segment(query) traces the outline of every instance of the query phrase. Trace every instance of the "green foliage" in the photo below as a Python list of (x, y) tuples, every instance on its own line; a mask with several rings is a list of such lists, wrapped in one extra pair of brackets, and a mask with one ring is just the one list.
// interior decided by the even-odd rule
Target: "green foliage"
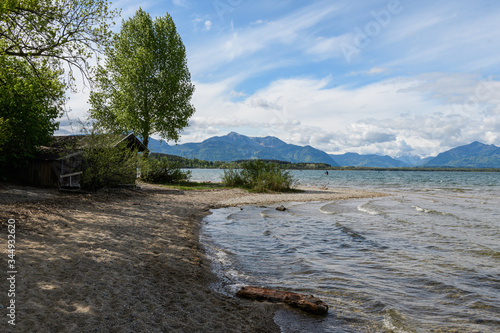
[(3, 0), (0, 6), (0, 56), (6, 55), (19, 57), (31, 64), (35, 63), (42, 58), (51, 64), (52, 68), (61, 68), (61, 61), (68, 63), (72, 67), (76, 67), (86, 76), (89, 71), (88, 59), (101, 51), (108, 43), (111, 36), (110, 21), (118, 15), (118, 11), (110, 11), (108, 7), (109, 3), (103, 0)]
[(178, 140), (180, 130), (188, 125), (188, 120), (195, 110), (190, 101), (194, 89), (187, 66), (186, 53), (185, 48), (170, 15), (153, 20), (149, 14), (139, 9), (133, 17), (123, 22), (120, 33), (115, 36), (113, 47), (107, 49), (105, 66), (98, 66), (96, 72), (98, 79), (96, 88), (90, 95), (91, 117), (96, 120), (96, 125), (104, 129), (127, 132), (132, 131), (141, 137), (144, 144), (148, 146), (150, 133), (158, 133), (163, 139)]
[(244, 187), (257, 192), (263, 192), (270, 191), (277, 192), (290, 191), (294, 182), (293, 178), (288, 171), (281, 170), (278, 164), (274, 163), (269, 163), (259, 160), (251, 160), (241, 164), (242, 170), (237, 170), (233, 169), (225, 170), (222, 179), (223, 183), (230, 186)]
[(92, 133), (85, 138), (86, 143), (82, 153), (83, 168), (82, 183), (82, 188), (94, 191), (101, 188), (112, 187), (123, 184), (135, 184), (135, 180), (137, 175), (138, 157), (139, 159), (138, 151), (127, 146), (125, 142), (117, 144), (120, 140), (121, 136), (112, 135), (108, 135)]
[(228, 170), (224, 170), (224, 174), (222, 178), (222, 182), (228, 186), (235, 187), (244, 187), (248, 185), (248, 181), (244, 179), (243, 175), (238, 170), (234, 169), (226, 169)]
[(63, 63), (68, 64), (70, 69), (68, 76), (71, 83), (72, 77), (72, 68), (77, 67), (87, 79), (89, 71), (88, 59), (105, 47), (110, 39), (109, 20), (118, 14), (108, 9), (108, 2), (104, 0), (1, 0), (0, 5), (0, 133), (3, 137), (0, 141), (0, 170), (5, 178), (6, 173), (26, 164), (27, 160), (34, 157), (38, 146), (48, 144), (53, 132), (59, 127), (55, 119), (63, 113), (64, 93), (68, 86), (63, 77)]
[(160, 184), (175, 183), (184, 182), (188, 181), (191, 175), (190, 171), (185, 172), (181, 170), (181, 164), (177, 161), (171, 162), (168, 158), (164, 157), (158, 158), (149, 157), (142, 160), (141, 165), (141, 178), (147, 182)]
[(25, 165), (27, 161), (35, 156), (38, 146), (48, 144), (54, 131), (59, 127), (55, 119), (61, 114), (64, 101), (64, 86), (59, 79), (61, 72), (53, 70), (42, 64), (33, 64), (37, 69), (37, 74), (33, 72), (32, 67), (17, 57), (0, 56), (0, 134), (2, 138), (0, 142), (0, 169), (4, 175), (7, 170), (11, 170)]

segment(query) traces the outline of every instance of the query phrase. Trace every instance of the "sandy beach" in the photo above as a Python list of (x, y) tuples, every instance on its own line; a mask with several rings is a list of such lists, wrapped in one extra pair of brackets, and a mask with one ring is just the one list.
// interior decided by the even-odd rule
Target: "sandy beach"
[[(318, 190), (309, 188), (305, 193), (283, 194), (251, 194), (241, 189), (184, 191), (143, 184), (137, 190), (104, 191), (93, 194), (69, 194), (50, 189), (40, 189), (0, 184), (1, 260), (0, 308), (1, 312), (0, 331), (25, 332), (280, 332), (273, 320), (273, 312), (285, 305), (252, 302), (219, 294), (209, 287), (216, 277), (211, 271), (211, 265), (199, 241), (198, 233), (202, 219), (213, 208), (242, 205), (275, 204), (304, 201), (328, 201), (384, 195), (373, 192), (342, 189)], [(16, 328), (8, 324), (7, 310), (9, 285), (6, 279), (7, 263), (7, 219), (15, 219), (16, 241)]]

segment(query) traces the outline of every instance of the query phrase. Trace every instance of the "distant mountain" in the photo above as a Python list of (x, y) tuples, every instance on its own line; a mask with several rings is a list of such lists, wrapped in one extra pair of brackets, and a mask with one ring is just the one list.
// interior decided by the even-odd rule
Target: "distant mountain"
[(288, 144), (275, 137), (249, 137), (233, 132), (223, 136), (210, 138), (200, 143), (189, 143), (177, 145), (172, 145), (150, 138), (149, 148), (151, 152), (161, 153), (210, 161), (233, 161), (251, 159), (259, 159), (280, 160), (295, 163), (324, 163), (335, 166), (376, 167), (388, 168), (421, 166), (426, 167), (451, 167), (474, 168), (500, 168), (500, 148), (493, 145), (486, 145), (479, 142), (474, 142), (470, 144), (452, 149), (437, 156), (423, 159), (417, 156), (407, 155), (400, 156), (396, 159), (389, 156), (371, 155), (360, 155), (356, 153), (348, 153), (340, 155), (329, 154), (309, 146), (301, 146)]
[(225, 136), (213, 137), (208, 139), (200, 143), (189, 143), (177, 145), (172, 145), (152, 139), (149, 146), (150, 151), (160, 153), (175, 155), (188, 158), (196, 158), (209, 161), (232, 161), (250, 159), (268, 159), (281, 160), (296, 163), (324, 163), (334, 166), (339, 166), (329, 155), (322, 151), (309, 146), (299, 146), (286, 143), (275, 137), (249, 137), (232, 132)]
[(435, 156), (424, 158), (421, 157), (417, 155), (400, 155), (395, 157), (395, 159), (403, 162), (407, 164), (412, 167), (417, 167), (425, 165), (428, 162), (435, 157)]
[(385, 168), (406, 167), (410, 167), (410, 164), (395, 159), (389, 156), (371, 155), (362, 155), (355, 153), (346, 153), (341, 155), (337, 155), (329, 154), (340, 166), (368, 167), (381, 167)]
[(458, 147), (442, 153), (424, 165), (426, 167), (451, 167), (474, 168), (500, 168), (500, 147), (493, 145), (487, 145), (476, 141), (468, 145)]

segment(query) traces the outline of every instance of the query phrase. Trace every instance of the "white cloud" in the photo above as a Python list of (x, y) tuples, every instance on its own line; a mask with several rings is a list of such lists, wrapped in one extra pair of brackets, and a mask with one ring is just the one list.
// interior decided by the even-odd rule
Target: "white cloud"
[[(195, 131), (197, 139), (206, 139), (210, 130), (218, 129), (222, 135), (234, 130), (247, 135), (275, 135), (290, 143), (312, 146), (330, 152), (352, 151), (362, 153), (388, 154), (394, 156), (406, 151), (426, 156), (433, 155), (456, 146), (477, 140), (487, 143), (498, 143), (500, 124), (499, 116), (492, 112), (488, 118), (479, 113), (457, 112), (458, 104), (456, 99), (448, 94), (456, 88), (464, 92), (473, 91), (478, 82), (471, 79), (469, 75), (451, 75), (435, 73), (411, 78), (394, 78), (355, 88), (344, 86), (328, 87), (332, 79), (328, 77), (323, 79), (299, 78), (278, 80), (242, 100), (232, 100), (230, 94), (239, 80), (229, 80), (218, 83), (197, 85), (194, 102), (197, 107), (196, 121), (192, 123), (193, 129), (189, 134), (182, 138), (183, 142), (193, 141)], [(496, 86), (500, 82), (493, 81), (488, 83)]]
[(266, 21), (262, 20), (258, 20), (254, 22), (249, 23), (251, 24), (249, 25), (260, 25), (264, 23)]
[(374, 67), (370, 69), (367, 73), (367, 74), (372, 75), (380, 74), (386, 72), (387, 72), (388, 69), (386, 68), (378, 67)]
[(389, 70), (388, 68), (380, 67), (373, 67), (366, 71), (355, 71), (350, 73), (349, 76), (368, 75), (374, 75), (385, 74), (390, 71)]
[(174, 5), (186, 8), (191, 8), (192, 6), (189, 0), (172, 0), (172, 2)]
[(342, 45), (349, 43), (352, 38), (352, 33), (348, 33), (339, 36), (327, 37), (318, 37), (314, 40), (306, 51), (309, 54), (315, 57), (316, 60), (323, 60), (333, 58), (343, 57), (346, 55)]
[[(430, 11), (426, 6), (409, 8), (401, 14), (401, 19), (393, 21), (382, 38), (378, 39), (380, 51), (386, 60), (385, 66), (391, 67), (410, 66), (417, 68), (424, 66), (432, 67), (437, 65), (443, 69), (452, 68), (457, 72), (466, 72), (481, 71), (498, 65), (499, 59), (497, 55), (500, 51), (500, 45), (491, 41), (500, 39), (500, 31), (493, 28), (500, 19), (500, 13), (497, 9), (491, 10), (478, 10), (479, 3), (462, 1), (452, 3), (436, 3)], [(417, 5), (414, 1), (410, 6)]]
[[(217, 39), (211, 39), (205, 43), (198, 44), (190, 50), (188, 48), (190, 67), (194, 73), (198, 75), (208, 71), (221, 70), (221, 66), (226, 66), (237, 59), (241, 60), (240, 67), (245, 67), (246, 63), (242, 60), (253, 57), (257, 52), (265, 50), (272, 47), (275, 48), (280, 45), (285, 45), (288, 47), (299, 47), (307, 49), (307, 43), (304, 43), (304, 39), (300, 39), (308, 29), (316, 25), (330, 15), (336, 10), (336, 6), (330, 5), (325, 7), (324, 3), (310, 5), (301, 9), (285, 17), (256, 25), (251, 24), (245, 28), (236, 30), (233, 29), (220, 35)], [(264, 58), (269, 62), (269, 54), (265, 53)], [(281, 62), (281, 59), (274, 59), (273, 61)]]
[[(164, 14), (165, 7), (173, 11), (188, 52), (188, 63), (196, 88), (193, 100), (197, 112), (183, 133), (182, 142), (200, 141), (214, 135), (223, 135), (233, 131), (256, 136), (273, 135), (291, 143), (313, 146), (329, 152), (353, 152), (398, 155), (405, 153), (431, 155), (456, 146), (477, 140), (490, 144), (500, 145), (500, 82), (498, 76), (500, 30), (496, 28), (500, 18), (497, 4), (489, 3), (490, 9), (485, 9), (482, 2), (454, 1), (434, 3), (405, 1), (402, 12), (392, 16), (390, 22), (362, 48), (352, 64), (346, 61), (342, 43), (352, 43), (356, 28), (364, 29), (367, 23), (375, 20), (371, 12), (386, 9), (387, 2), (345, 3), (324, 1), (296, 4), (273, 4), (282, 11), (258, 8), (258, 2), (252, 12), (233, 10), (230, 24), (215, 23), (212, 5), (185, 0), (173, 0), (166, 5), (158, 0), (138, 3), (130, 0), (119, 0), (125, 15), (132, 15), (140, 6), (154, 14)], [(85, 117), (87, 108), (86, 96), (74, 96), (69, 104), (74, 111), (71, 116)], [(61, 127), (68, 128), (66, 120)]]
[(207, 31), (211, 30), (212, 26), (212, 22), (210, 20), (206, 20), (204, 23), (205, 27), (206, 32)]

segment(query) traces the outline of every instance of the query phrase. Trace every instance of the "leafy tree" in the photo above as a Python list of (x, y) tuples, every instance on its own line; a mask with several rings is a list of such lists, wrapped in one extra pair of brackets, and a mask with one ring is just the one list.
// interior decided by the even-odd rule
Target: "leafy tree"
[(188, 124), (188, 120), (195, 110), (190, 100), (194, 90), (187, 64), (185, 48), (170, 15), (157, 18), (153, 21), (149, 14), (139, 9), (133, 17), (123, 22), (121, 30), (114, 40), (113, 47), (106, 50), (105, 66), (97, 67), (97, 89), (91, 93), (90, 100), (91, 108), (90, 113), (92, 118), (96, 120), (97, 127), (118, 132), (128, 132), (132, 131), (142, 138), (144, 144), (148, 146), (150, 134), (158, 133), (163, 139), (178, 140), (180, 130)]
[[(0, 136), (0, 168), (5, 178), (5, 170), (13, 169), (24, 163), (35, 154), (37, 146), (46, 144), (58, 126), (55, 120), (63, 112), (64, 91), (73, 78), (72, 67), (79, 69), (84, 77), (89, 78), (89, 68), (88, 59), (108, 45), (111, 35), (108, 23), (118, 12), (108, 10), (108, 3), (104, 0), (1, 0), (0, 5)], [(63, 63), (69, 64), (69, 83), (63, 79)]]
[(34, 64), (41, 58), (45, 58), (54, 68), (60, 68), (62, 62), (68, 63), (72, 67), (78, 68), (84, 76), (88, 78), (89, 68), (88, 60), (107, 45), (112, 33), (109, 29), (109, 21), (117, 16), (118, 12), (109, 10), (107, 1), (103, 0), (2, 0), (0, 7), (0, 56), (6, 55), (20, 57), (29, 63), (34, 71), (38, 74), (38, 67)]
[(61, 113), (64, 100), (64, 85), (60, 80), (61, 71), (55, 71), (42, 64), (36, 64), (37, 75), (35, 75), (31, 67), (25, 62), (16, 57), (0, 56), (0, 133), (2, 137), (0, 141), (0, 169), (3, 175), (8, 171), (24, 165), (27, 159), (33, 158), (37, 147), (48, 143), (53, 132), (59, 127), (55, 120)]

